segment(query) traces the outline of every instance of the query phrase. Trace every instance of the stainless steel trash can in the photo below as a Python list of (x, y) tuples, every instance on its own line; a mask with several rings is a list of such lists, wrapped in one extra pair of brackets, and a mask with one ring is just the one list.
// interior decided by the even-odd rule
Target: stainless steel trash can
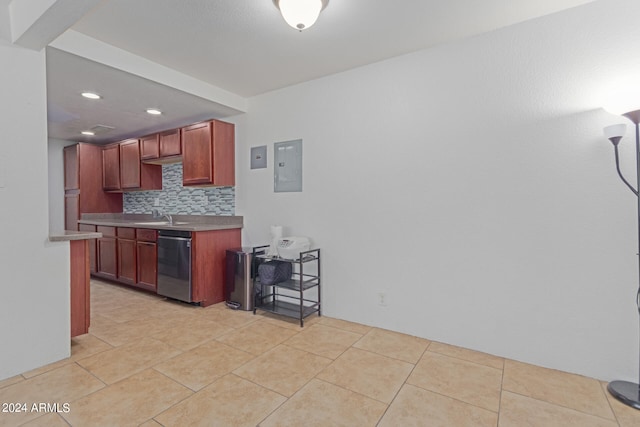
[(249, 311), (254, 309), (254, 292), (251, 267), (252, 265), (252, 248), (235, 248), (226, 251), (226, 267), (225, 296), (226, 304), (231, 308)]

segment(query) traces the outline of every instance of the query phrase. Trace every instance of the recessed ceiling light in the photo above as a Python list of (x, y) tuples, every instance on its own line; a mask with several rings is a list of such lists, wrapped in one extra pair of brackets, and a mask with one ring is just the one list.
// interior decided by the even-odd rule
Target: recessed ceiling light
[(91, 131), (82, 131), (81, 133), (82, 135), (93, 136), (95, 135), (95, 133)]
[(100, 99), (101, 97), (101, 96), (95, 93), (91, 92), (83, 92), (81, 95), (86, 98), (91, 99)]
[(153, 115), (161, 115), (162, 113), (163, 112), (157, 109), (151, 108), (146, 110), (147, 113)]

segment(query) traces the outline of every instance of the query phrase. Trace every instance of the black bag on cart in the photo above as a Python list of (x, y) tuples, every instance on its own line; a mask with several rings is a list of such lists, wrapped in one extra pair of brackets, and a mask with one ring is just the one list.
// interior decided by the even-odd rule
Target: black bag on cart
[(262, 263), (258, 267), (258, 275), (262, 285), (273, 285), (291, 279), (292, 273), (292, 266), (290, 262), (273, 260)]

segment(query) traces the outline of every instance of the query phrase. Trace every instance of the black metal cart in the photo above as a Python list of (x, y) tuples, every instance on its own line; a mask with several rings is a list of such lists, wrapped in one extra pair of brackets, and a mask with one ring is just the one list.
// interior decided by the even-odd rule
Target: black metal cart
[[(320, 249), (314, 249), (300, 252), (298, 259), (293, 260), (267, 255), (266, 250), (269, 245), (253, 247), (253, 280), (255, 294), (254, 315), (258, 309), (293, 318), (299, 319), (301, 328), (304, 326), (304, 319), (310, 315), (317, 312), (321, 317), (321, 306)], [(292, 264), (292, 279), (269, 285), (262, 285), (258, 271), (258, 266), (261, 262), (272, 260), (288, 262)]]

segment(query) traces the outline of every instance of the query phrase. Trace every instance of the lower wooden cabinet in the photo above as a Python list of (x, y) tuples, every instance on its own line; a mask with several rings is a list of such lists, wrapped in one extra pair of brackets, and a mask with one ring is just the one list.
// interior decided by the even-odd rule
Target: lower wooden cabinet
[(96, 273), (107, 278), (113, 279), (117, 278), (117, 249), (116, 238), (112, 237), (104, 237), (97, 239), (97, 252), (98, 256), (97, 269)]
[(102, 226), (98, 226), (96, 231), (102, 233), (103, 237), (97, 239), (97, 259), (96, 274), (109, 279), (117, 279), (117, 243), (115, 227)]
[(137, 285), (151, 290), (156, 291), (157, 285), (157, 244), (153, 242), (137, 241), (136, 245), (137, 255)]
[(137, 280), (136, 245), (136, 241), (122, 238), (118, 238), (118, 280), (127, 284), (135, 284)]
[[(103, 233), (103, 237), (97, 240), (96, 257), (96, 276), (101, 277), (154, 292), (157, 290), (157, 273), (158, 252), (157, 241), (158, 231), (151, 229), (139, 229), (127, 227), (114, 227), (98, 226), (96, 231)], [(205, 307), (225, 300), (224, 295), (226, 249), (241, 246), (241, 229), (224, 229), (222, 230), (200, 231), (192, 233), (191, 272), (193, 300)]]

